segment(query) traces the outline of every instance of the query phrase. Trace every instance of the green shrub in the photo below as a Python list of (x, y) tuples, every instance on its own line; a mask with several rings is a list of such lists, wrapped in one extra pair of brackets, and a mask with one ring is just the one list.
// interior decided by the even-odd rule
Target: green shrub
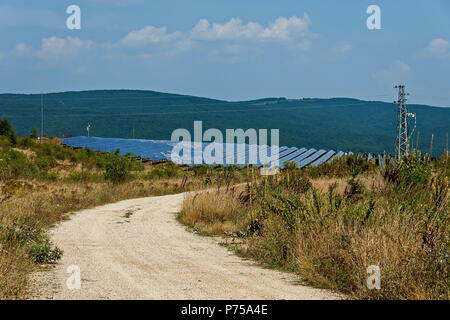
[(356, 177), (352, 177), (347, 181), (348, 185), (345, 189), (344, 195), (347, 199), (356, 200), (361, 199), (363, 196), (365, 192), (365, 187)]
[(391, 182), (400, 187), (406, 187), (415, 186), (422, 187), (426, 185), (430, 182), (431, 178), (431, 169), (432, 169), (430, 164), (421, 160), (419, 156), (415, 155), (412, 155), (386, 167), (384, 175), (385, 179)]
[(369, 162), (363, 158), (356, 155), (347, 155), (334, 160), (328, 161), (324, 163), (317, 167), (307, 167), (303, 169), (313, 178), (322, 176), (331, 177), (339, 177), (356, 176), (363, 173), (370, 172), (378, 170), (377, 166), (373, 163)]
[(8, 138), (4, 136), (0, 136), (0, 147), (10, 147), (11, 145), (11, 144)]
[(67, 176), (66, 181), (71, 182), (77, 183), (81, 182), (85, 183), (90, 182), (97, 182), (102, 181), (103, 177), (97, 174), (89, 172), (89, 171), (84, 170), (82, 171), (78, 171), (72, 172)]
[(167, 173), (168, 177), (177, 177), (182, 175), (183, 173), (183, 171), (178, 165), (170, 163), (165, 168), (165, 169)]
[(144, 169), (144, 165), (139, 159), (139, 157), (138, 157), (132, 153), (128, 153), (124, 155), (131, 160), (131, 166), (130, 170), (133, 171), (143, 171)]
[(423, 186), (428, 184), (431, 178), (431, 172), (429, 167), (425, 165), (412, 165), (403, 167), (400, 173), (399, 177), (400, 181), (399, 181), (401, 185), (407, 186), (416, 185)]
[(57, 181), (59, 176), (57, 172), (45, 171), (39, 171), (36, 176), (39, 179), (47, 181)]
[(0, 121), (0, 136), (4, 136), (8, 138), (11, 144), (11, 145), (15, 146), (17, 142), (17, 136), (12, 126), (8, 120), (7, 119), (3, 119), (1, 120)]
[(13, 150), (10, 148), (0, 148), (0, 180), (16, 179), (23, 178), (36, 178), (49, 181), (53, 181), (57, 180), (58, 176), (56, 172), (49, 172), (58, 165), (56, 161), (51, 155), (37, 154), (29, 159), (23, 152)]
[(150, 179), (154, 179), (171, 178), (178, 177), (183, 175), (183, 170), (178, 166), (174, 164), (169, 163), (164, 166), (160, 166), (152, 168), (148, 173), (147, 172), (146, 178)]
[(17, 146), (20, 148), (31, 148), (35, 146), (35, 144), (34, 140), (28, 137), (22, 137), (24, 138), (19, 138), (17, 142)]
[(303, 170), (293, 167), (290, 169), (286, 169), (282, 171), (282, 173), (277, 176), (276, 179), (272, 176), (264, 179), (262, 184), (257, 185), (257, 192), (261, 196), (265, 194), (265, 190), (276, 190), (279, 192), (287, 192), (295, 194), (300, 194), (305, 193), (311, 189), (311, 182), (307, 175)]
[(26, 155), (21, 152), (15, 151), (9, 148), (0, 148), (0, 180), (15, 179), (23, 177), (31, 177), (37, 172), (37, 168), (35, 164), (28, 159)]
[(286, 161), (284, 164), (284, 169), (288, 171), (291, 171), (297, 168), (297, 166), (298, 166), (296, 162), (290, 161)]
[(58, 247), (54, 246), (45, 231), (45, 230), (36, 226), (36, 221), (34, 217), (30, 215), (25, 215), (20, 217), (15, 217), (12, 221), (10, 225), (0, 225), (0, 245), (4, 244), (10, 247), (15, 246), (21, 248), (25, 248), (28, 253), (29, 258), (35, 263), (41, 264), (46, 263), (54, 263), (61, 258), (63, 252)]
[(245, 253), (251, 257), (272, 267), (279, 268), (295, 272), (297, 264), (295, 252), (295, 234), (286, 228), (281, 216), (272, 215), (264, 221), (262, 229), (257, 236), (252, 237), (250, 244), (246, 249)]
[(156, 167), (152, 169), (147, 173), (146, 178), (151, 179), (157, 179), (166, 178), (168, 177), (168, 173), (167, 172), (164, 168), (160, 167)]
[(307, 209), (299, 196), (295, 194), (274, 192), (269, 196), (262, 198), (261, 203), (261, 208), (262, 212), (265, 217), (269, 217), (270, 215), (274, 214), (280, 217), (284, 223), (285, 228), (290, 231), (294, 231), (296, 227), (298, 218), (303, 221), (308, 214)]
[(47, 171), (55, 167), (57, 164), (56, 160), (51, 156), (49, 155), (40, 155), (42, 156), (37, 156), (34, 158), (34, 162), (37, 167), (42, 171)]
[(38, 137), (38, 133), (36, 128), (32, 128), (30, 131), (29, 138), (33, 139), (37, 139)]
[(104, 176), (105, 180), (111, 181), (112, 183), (117, 184), (123, 183), (131, 177), (132, 159), (129, 157), (119, 156), (117, 151), (115, 154), (107, 154), (107, 161), (105, 165), (105, 169)]
[(39, 240), (32, 243), (29, 250), (29, 255), (33, 262), (39, 264), (49, 264), (54, 263), (60, 259), (63, 253), (63, 251), (57, 247), (53, 245), (49, 238), (43, 232)]

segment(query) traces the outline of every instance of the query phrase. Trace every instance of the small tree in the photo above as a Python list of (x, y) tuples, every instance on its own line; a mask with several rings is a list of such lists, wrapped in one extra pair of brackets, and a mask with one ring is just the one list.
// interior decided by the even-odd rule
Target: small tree
[(38, 133), (36, 128), (32, 128), (30, 131), (29, 137), (33, 139), (37, 139), (38, 137)]
[(110, 154), (107, 156), (107, 160), (105, 165), (105, 169), (104, 178), (110, 181), (115, 184), (119, 184), (125, 182), (130, 176), (131, 171), (132, 167), (132, 159), (128, 156), (119, 156), (117, 150), (114, 154)]
[(0, 136), (4, 136), (8, 138), (12, 145), (16, 145), (17, 143), (17, 136), (12, 126), (8, 120), (7, 119), (4, 119), (0, 120)]

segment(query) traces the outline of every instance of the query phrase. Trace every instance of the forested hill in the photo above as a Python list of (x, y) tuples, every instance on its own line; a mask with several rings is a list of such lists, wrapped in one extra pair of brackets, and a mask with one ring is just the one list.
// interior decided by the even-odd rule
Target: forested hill
[[(363, 101), (349, 98), (311, 99), (266, 98), (257, 100), (233, 102), (190, 96), (138, 90), (98, 90), (88, 91), (52, 93), (43, 95), (45, 133), (52, 136), (63, 136), (61, 134), (86, 135), (86, 125), (91, 124), (91, 136), (130, 138), (155, 139), (168, 139), (175, 128), (184, 128), (192, 130), (194, 120), (203, 120), (204, 130), (208, 128), (217, 128), (223, 130), (227, 128), (257, 128), (280, 128), (281, 144), (291, 146), (312, 147), (316, 148), (370, 152), (392, 152), (394, 147), (396, 122), (396, 108), (394, 104), (372, 101)], [(417, 130), (420, 149), (427, 152), (430, 147), (431, 134), (435, 134), (433, 148), (435, 156), (444, 150), (446, 143), (446, 133), (450, 133), (450, 108), (444, 108), (421, 105), (409, 105), (410, 111), (417, 114)], [(26, 135), (32, 127), (40, 128), (41, 94), (0, 94), (0, 117), (7, 117), (20, 135)]]

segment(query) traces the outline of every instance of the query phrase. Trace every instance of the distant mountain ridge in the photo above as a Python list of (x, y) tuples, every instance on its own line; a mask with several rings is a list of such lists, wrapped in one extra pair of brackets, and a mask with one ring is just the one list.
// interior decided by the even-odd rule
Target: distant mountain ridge
[[(169, 139), (173, 130), (179, 128), (193, 129), (193, 120), (202, 120), (204, 129), (215, 128), (222, 130), (230, 128), (280, 129), (280, 141), (281, 145), (339, 150), (350, 150), (356, 152), (394, 152), (397, 107), (391, 103), (344, 98), (319, 99), (315, 98), (292, 99), (280, 98), (266, 98), (247, 101), (232, 102), (193, 96), (142, 90), (91, 90), (44, 94), (44, 132), (49, 135), (60, 136), (64, 134), (85, 135), (87, 124), (91, 124), (91, 135), (102, 137), (155, 139)], [(410, 111), (417, 114), (417, 128), (419, 147), (423, 152), (429, 152), (431, 135), (436, 134), (433, 145), (434, 155), (440, 155), (446, 146), (446, 134), (450, 132), (450, 108), (435, 107), (423, 105), (409, 105)], [(40, 94), (0, 94), (0, 117), (6, 117), (10, 120), (19, 134), (26, 135), (32, 127), (40, 129)], [(412, 142), (417, 143), (417, 135)]]

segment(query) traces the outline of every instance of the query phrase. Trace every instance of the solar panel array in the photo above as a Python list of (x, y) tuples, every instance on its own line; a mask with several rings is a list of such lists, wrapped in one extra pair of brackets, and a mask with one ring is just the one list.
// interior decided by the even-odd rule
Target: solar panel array
[[(119, 149), (119, 154), (124, 155), (130, 153), (141, 158), (155, 161), (166, 160), (171, 160), (179, 164), (193, 165), (196, 164), (210, 164), (225, 165), (234, 164), (242, 166), (251, 164), (262, 167), (265, 163), (259, 155), (266, 154), (271, 157), (271, 148), (266, 146), (239, 144), (191, 143), (181, 143), (172, 141), (158, 140), (126, 139), (90, 137), (80, 136), (76, 137), (66, 138), (62, 140), (62, 144), (75, 148), (86, 148), (103, 152), (114, 152)], [(333, 150), (313, 149), (282, 146), (278, 150), (278, 159), (279, 167), (283, 168), (286, 161), (294, 162), (300, 168), (308, 166), (315, 167), (327, 162), (332, 161), (346, 155), (353, 155), (353, 152), (335, 151)], [(390, 158), (380, 154), (376, 155), (370, 154), (358, 154), (368, 161), (383, 167), (388, 159)], [(215, 156), (215, 161), (204, 160), (203, 153), (207, 149), (224, 150), (218, 153), (212, 152), (211, 154)], [(174, 157), (172, 152), (177, 145), (184, 147), (183, 151), (178, 154)]]

